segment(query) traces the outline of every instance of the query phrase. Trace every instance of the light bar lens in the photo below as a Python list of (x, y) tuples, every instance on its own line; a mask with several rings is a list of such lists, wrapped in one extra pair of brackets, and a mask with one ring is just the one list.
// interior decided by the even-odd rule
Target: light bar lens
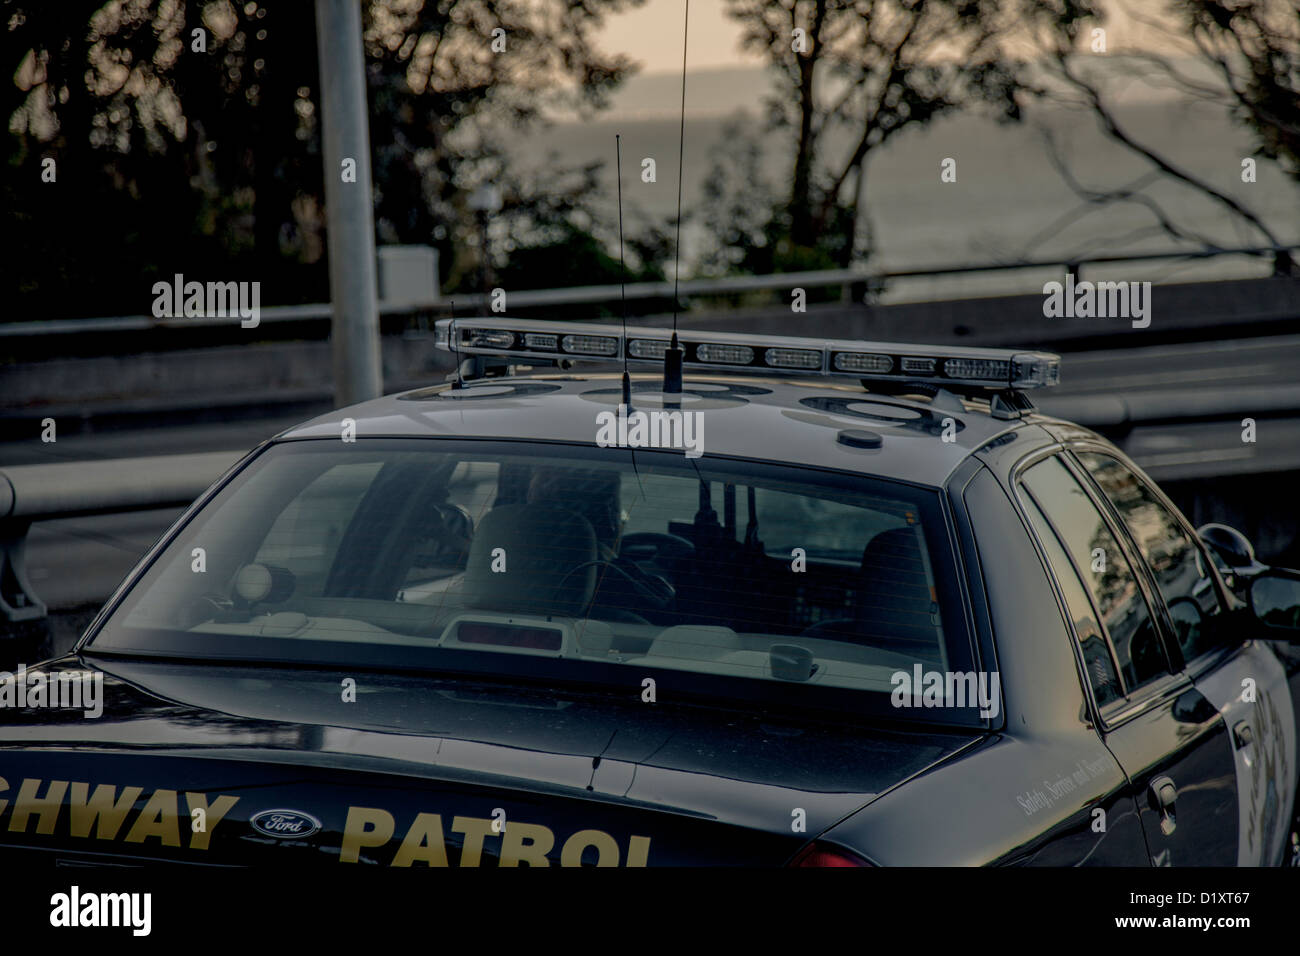
[(745, 365), (752, 363), (754, 358), (754, 352), (751, 347), (740, 345), (727, 345), (712, 343), (707, 343), (697, 346), (696, 355), (699, 361), (711, 363)]
[[(781, 369), (793, 376), (842, 376), (932, 384), (943, 387), (1035, 389), (1059, 384), (1061, 356), (1048, 352), (987, 348), (962, 348), (793, 336), (689, 331), (682, 333), (685, 365), (696, 368), (712, 366), (759, 374)], [(558, 323), (482, 316), (466, 320), (438, 319), (433, 344), (440, 350), (490, 356), (493, 370), (515, 360), (555, 364), (566, 355), (574, 358), (635, 360), (645, 364), (662, 364), (670, 346), (667, 329), (645, 327), (633, 329), (589, 323)]]
[(562, 342), (563, 350), (568, 353), (576, 354), (606, 356), (614, 356), (618, 350), (618, 340), (613, 337), (607, 336), (576, 334), (564, 335)]
[(769, 366), (783, 368), (818, 369), (822, 368), (823, 352), (804, 349), (778, 348), (769, 348), (765, 354), (765, 361)]
[(526, 347), (553, 351), (559, 349), (558, 338), (557, 334), (542, 333), (525, 333), (524, 340)]
[(841, 352), (835, 355), (833, 364), (837, 370), (846, 372), (883, 374), (891, 372), (893, 366), (893, 360), (891, 356), (871, 353)]
[(654, 360), (664, 359), (669, 343), (665, 340), (649, 339), (631, 339), (627, 348), (631, 358)]
[(1022, 387), (1053, 387), (1060, 383), (1060, 371), (1059, 358), (1042, 356), (1031, 359), (1017, 359), (1013, 362), (1014, 372), (1013, 384)]
[(957, 379), (972, 379), (1007, 382), (1010, 374), (1010, 364), (1007, 360), (953, 358), (944, 361), (944, 371), (947, 376)]
[(486, 347), (504, 349), (510, 349), (514, 344), (515, 334), (507, 331), (472, 329), (467, 331), (464, 345), (468, 347)]

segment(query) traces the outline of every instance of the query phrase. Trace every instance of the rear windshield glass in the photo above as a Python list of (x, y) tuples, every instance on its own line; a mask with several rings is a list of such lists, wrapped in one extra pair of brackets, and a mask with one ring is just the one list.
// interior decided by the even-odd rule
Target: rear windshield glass
[[(270, 446), (182, 528), (102, 626), (90, 650), (458, 671), (646, 687), (646, 679), (695, 695), (840, 694), (888, 698), (898, 672), (965, 670), (971, 659), (938, 492), (859, 476), (741, 462), (687, 459), (681, 454), (585, 448), (557, 444), (386, 440), (286, 442)], [(898, 719), (940, 716), (896, 712)]]

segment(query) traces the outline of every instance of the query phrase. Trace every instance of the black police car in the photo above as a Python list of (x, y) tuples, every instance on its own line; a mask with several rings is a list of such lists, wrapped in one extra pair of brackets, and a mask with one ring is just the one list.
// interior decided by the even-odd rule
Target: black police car
[(61, 862), (444, 865), (1274, 865), (1295, 859), (1297, 684), (1276, 648), (1300, 636), (1300, 574), (1252, 568), (1246, 603), (1232, 595), (1213, 562), (1238, 560), (1229, 531), (1213, 557), (1179, 512), (1127, 457), (1090, 431), (1036, 414), (1027, 393), (1056, 383), (1060, 359), (1046, 353), (895, 345), (517, 321), (497, 317), (439, 323), (439, 343), (462, 362), (454, 381), (342, 409), (267, 441), (213, 486), (147, 555), (68, 656), (21, 672), (0, 686), (0, 849)]

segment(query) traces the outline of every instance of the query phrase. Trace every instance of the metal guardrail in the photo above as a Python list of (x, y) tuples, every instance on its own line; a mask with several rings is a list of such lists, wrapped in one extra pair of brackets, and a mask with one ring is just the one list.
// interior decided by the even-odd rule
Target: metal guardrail
[(26, 536), (33, 521), (189, 505), (246, 453), (239, 450), (195, 454), (18, 466), (0, 469), (0, 616), (10, 622), (45, 618), (46, 605), (37, 597), (27, 578), (24, 560)]
[[(739, 294), (778, 290), (879, 284), (894, 279), (1060, 268), (1082, 275), (1082, 266), (1156, 261), (1208, 259), (1226, 255), (1272, 257), (1278, 264), (1300, 245), (1291, 245), (1059, 258), (871, 272), (853, 268), (783, 273), (761, 276), (733, 276), (679, 281), (678, 297)], [(148, 315), (0, 323), (0, 338), (104, 332), (215, 327), (239, 320), (237, 316), (200, 316), (180, 318), (158, 318)], [(675, 290), (672, 281), (509, 291), (507, 302), (512, 309), (613, 302), (625, 296), (628, 300), (671, 299)], [(452, 301), (458, 311), (490, 308), (490, 297), (482, 293), (433, 296), (425, 300), (379, 301), (379, 314), (394, 315), (447, 308)], [(259, 321), (273, 323), (327, 320), (333, 315), (330, 303), (261, 307)]]

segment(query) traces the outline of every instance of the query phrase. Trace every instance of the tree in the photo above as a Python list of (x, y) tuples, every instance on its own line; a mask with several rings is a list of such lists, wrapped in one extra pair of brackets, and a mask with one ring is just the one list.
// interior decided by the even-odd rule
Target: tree
[(1172, 52), (1140, 51), (1114, 54), (1100, 61), (1062, 36), (1046, 40), (1052, 54), (1046, 62), (1051, 80), (1038, 92), (1056, 103), (1080, 107), (1093, 113), (1106, 137), (1146, 162), (1149, 170), (1133, 180), (1111, 188), (1085, 187), (1049, 136), (1049, 157), (1082, 203), (1029, 240), (1034, 246), (1086, 210), (1114, 203), (1139, 203), (1148, 209), (1156, 223), (1147, 232), (1160, 232), (1212, 254), (1221, 248), (1217, 240), (1180, 223), (1178, 216), (1163, 208), (1144, 191), (1157, 180), (1169, 180), (1194, 190), (1215, 203), (1229, 221), (1243, 228), (1268, 248), (1278, 275), (1294, 271), (1293, 257), (1280, 238), (1259, 213), (1215, 183), (1198, 176), (1125, 124), (1107, 91), (1108, 80), (1141, 76), (1147, 83), (1174, 90), (1186, 99), (1216, 104), (1253, 131), (1257, 157), (1274, 162), (1291, 177), (1300, 180), (1300, 9), (1290, 0), (1171, 0), (1162, 19), (1142, 21), (1159, 31)]
[[(1093, 10), (1089, 0), (728, 0), (729, 14), (744, 26), (743, 45), (764, 55), (777, 77), (780, 91), (768, 103), (769, 127), (793, 136), (789, 194), (782, 213), (788, 221), (788, 235), (774, 256), (807, 262), (819, 258), (802, 250), (818, 249), (839, 265), (848, 265), (858, 252), (857, 230), (870, 154), (900, 131), (973, 104), (990, 104), (1007, 120), (1019, 119), (1020, 66), (1008, 41), (1023, 34), (1030, 23), (1071, 35)], [(835, 131), (847, 136), (848, 150), (838, 155), (830, 144)]]
[[(59, 3), (3, 0), (0, 63), (15, 80), (2, 85), (7, 126), (3, 193), (16, 304), (49, 316), (145, 312), (153, 278), (186, 271), (263, 281), (263, 303), (319, 300), (325, 296), (322, 174), (320, 155), (319, 79), (312, 5), (150, 0), (69, 0)], [(363, 8), (378, 235), (382, 241), (436, 244), (452, 278), (471, 272), (473, 223), (463, 197), (488, 175), (503, 176), (501, 138), (526, 133), (552, 104), (594, 109), (630, 68), (624, 58), (601, 53), (591, 38), (604, 16), (642, 0), (535, 0), (369, 0)], [(41, 184), (42, 159), (57, 161), (57, 184)]]

